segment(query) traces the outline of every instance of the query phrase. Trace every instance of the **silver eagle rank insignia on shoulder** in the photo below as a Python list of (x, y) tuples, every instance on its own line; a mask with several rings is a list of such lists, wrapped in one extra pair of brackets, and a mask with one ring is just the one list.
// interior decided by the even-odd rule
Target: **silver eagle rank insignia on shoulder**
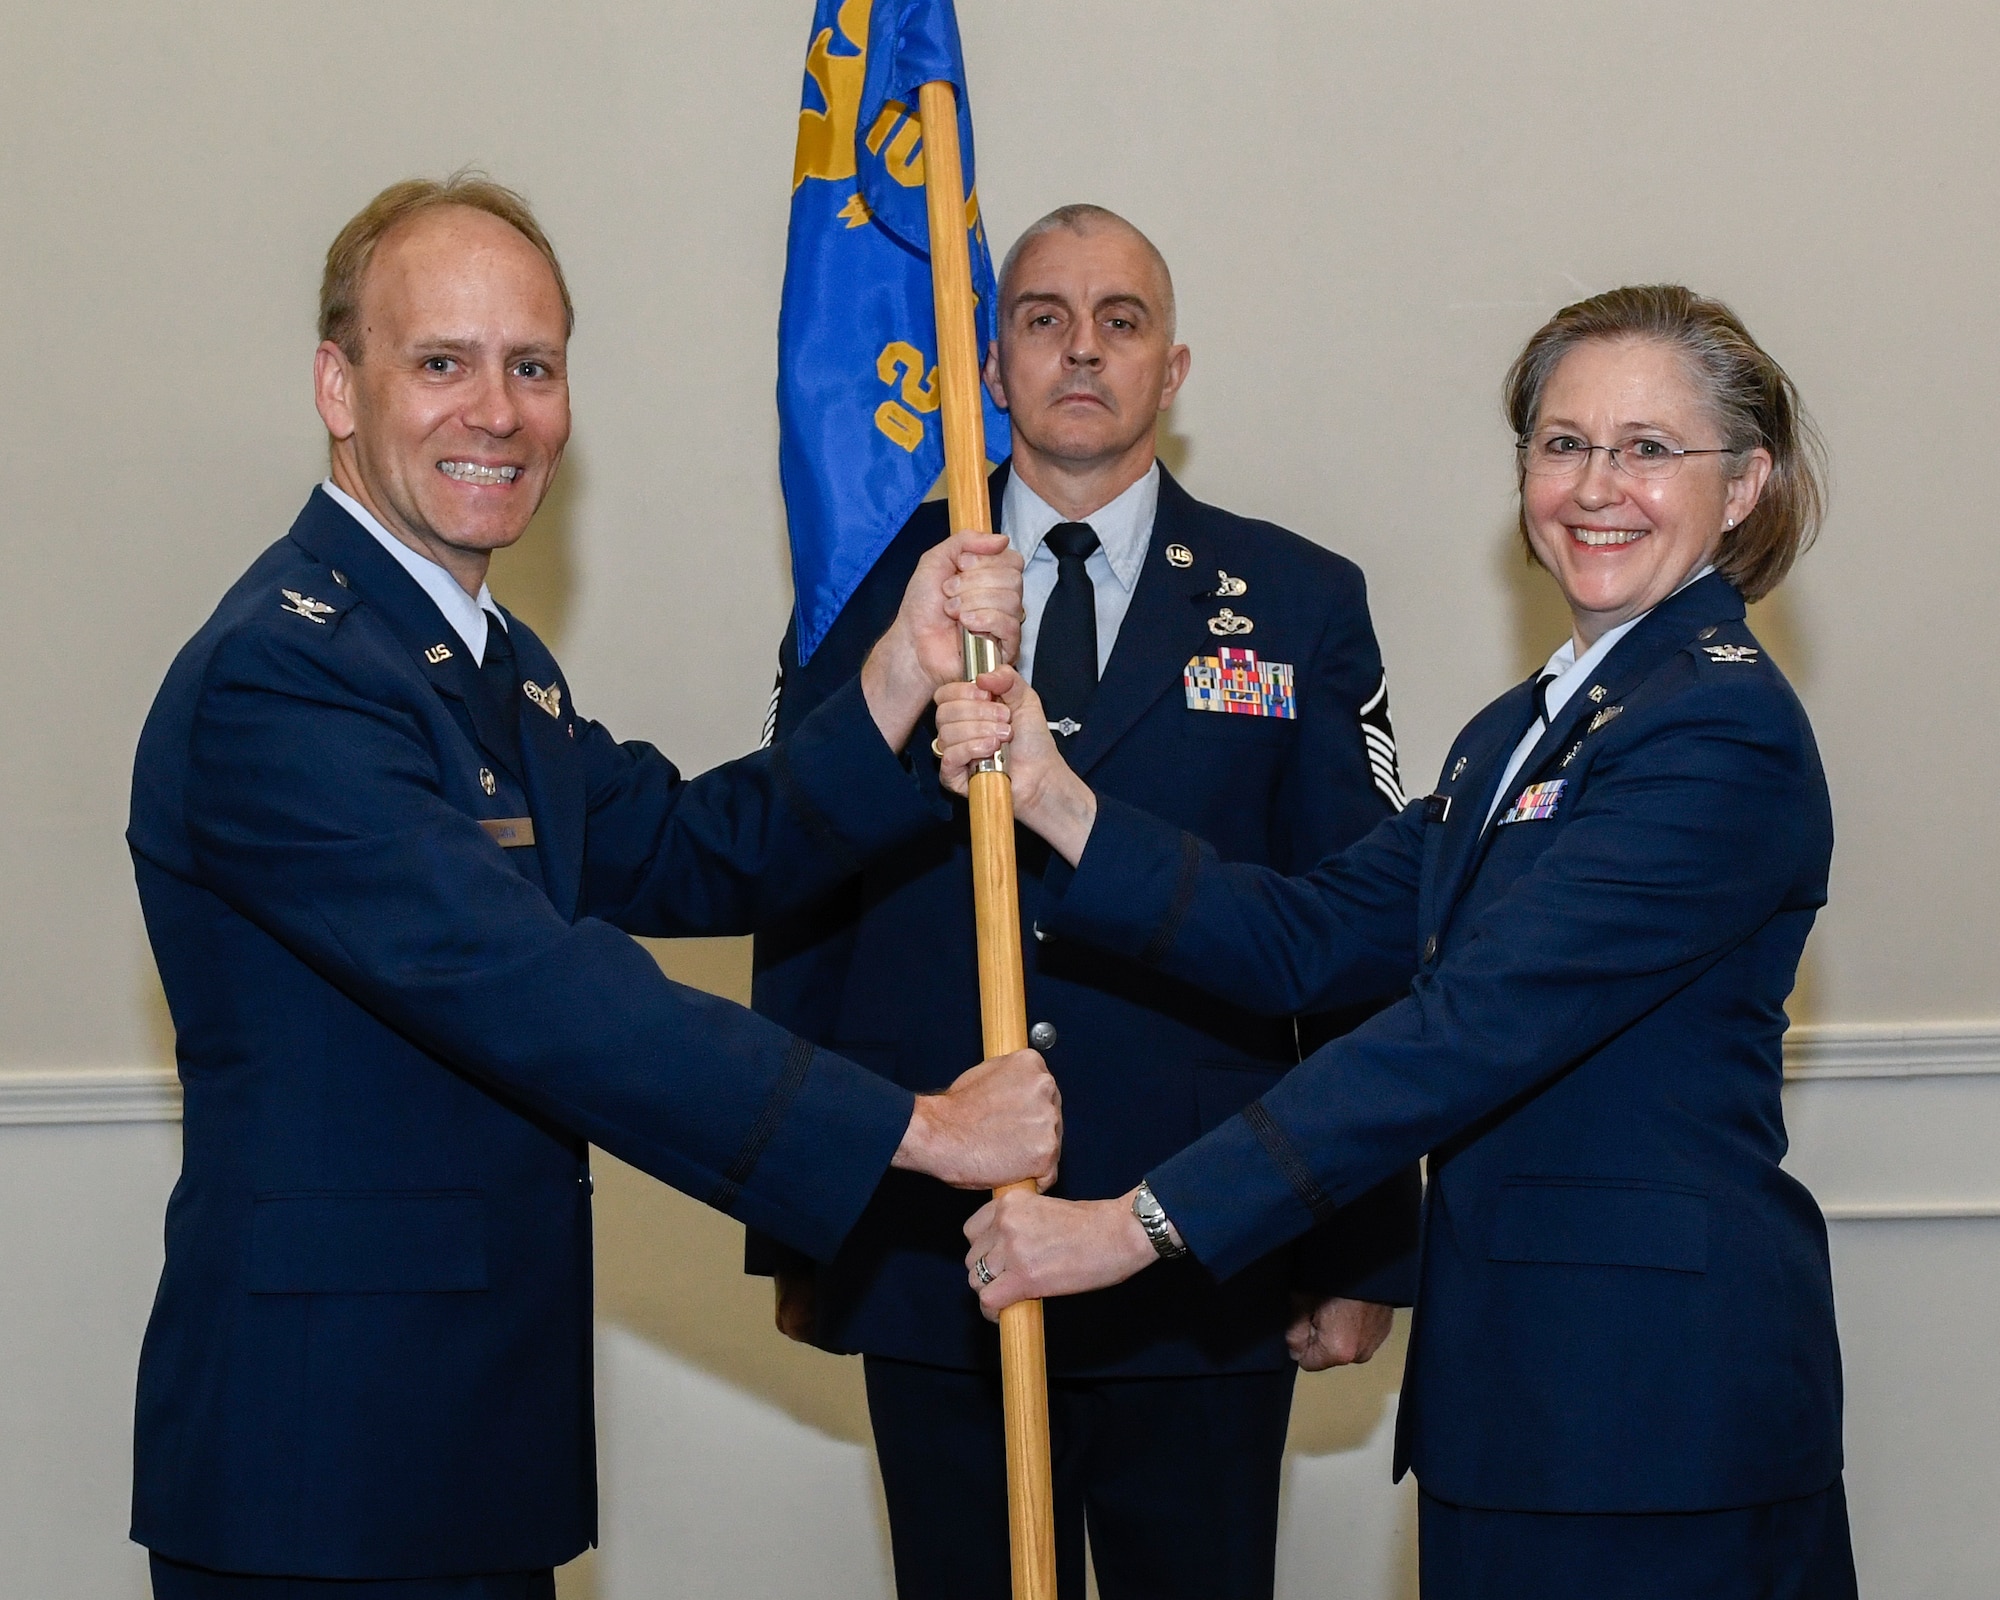
[(335, 613), (335, 607), (289, 588), (281, 590), (284, 600), (280, 609), (291, 614), (297, 615), (317, 624), (324, 625), (327, 617)]
[(1729, 644), (1703, 646), (1703, 651), (1713, 661), (1720, 664), (1739, 664), (1757, 661), (1760, 652), (1753, 647)]

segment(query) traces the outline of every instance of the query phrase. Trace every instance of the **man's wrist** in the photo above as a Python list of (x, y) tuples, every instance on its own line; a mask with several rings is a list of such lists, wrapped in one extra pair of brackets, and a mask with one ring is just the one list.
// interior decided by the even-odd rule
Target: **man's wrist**
[(892, 1158), (891, 1166), (898, 1169), (928, 1173), (930, 1169), (928, 1164), (934, 1153), (936, 1127), (932, 1109), (933, 1103), (942, 1097), (931, 1095), (914, 1096), (911, 1116), (903, 1137)]
[(1142, 1181), (1132, 1192), (1129, 1208), (1134, 1219), (1143, 1231), (1154, 1254), (1165, 1261), (1188, 1254), (1188, 1248), (1150, 1188), (1149, 1183)]
[(875, 724), (891, 748), (900, 752), (931, 703), (936, 687), (898, 624), (880, 639), (865, 660), (861, 675), (863, 695)]

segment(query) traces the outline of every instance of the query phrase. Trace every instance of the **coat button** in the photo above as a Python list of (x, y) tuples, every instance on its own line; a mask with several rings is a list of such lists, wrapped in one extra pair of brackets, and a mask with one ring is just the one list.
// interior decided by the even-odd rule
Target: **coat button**
[(1031, 931), (1037, 942), (1045, 942), (1048, 936), (1038, 921), (1032, 924), (1032, 925)]
[(1029, 1042), (1034, 1049), (1040, 1052), (1046, 1052), (1054, 1047), (1058, 1041), (1058, 1033), (1054, 1025), (1046, 1021), (1041, 1021), (1034, 1024), (1029, 1031)]
[(1422, 959), (1424, 963), (1429, 963), (1436, 958), (1438, 946), (1437, 936), (1433, 935), (1427, 938), (1424, 944), (1422, 952)]

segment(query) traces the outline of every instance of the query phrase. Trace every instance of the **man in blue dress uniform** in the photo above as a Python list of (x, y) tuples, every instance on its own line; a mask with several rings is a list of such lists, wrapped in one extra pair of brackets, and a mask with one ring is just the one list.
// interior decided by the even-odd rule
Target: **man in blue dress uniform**
[[(1401, 804), (1382, 666), (1357, 568), (1295, 534), (1197, 503), (1155, 460), (1155, 425), (1188, 373), (1165, 262), (1140, 232), (1100, 207), (1070, 206), (1028, 229), (1001, 272), (999, 344), (986, 378), (1013, 425), (1014, 455), (992, 478), (993, 515), (1026, 564), (1023, 659), (1070, 765), (1104, 789), (1174, 817), (1230, 859), (1298, 869), (1362, 836)], [(1418, 1185), (1413, 1167), (1344, 1210), (1301, 1247), (1277, 1252), (1224, 1285), (1197, 1267), (1047, 1307), (1059, 1570), (1063, 1596), (1082, 1597), (1085, 1523), (1101, 1593), (1150, 1599), (1269, 1596), (1272, 1586), (1281, 1462), (1296, 1368), (1286, 1349), (1296, 1304), (1327, 1308), (1296, 1331), (1308, 1366), (1369, 1357), (1412, 1287)], [(890, 1180), (829, 1265), (751, 1238), (751, 1268), (777, 1273), (780, 1328), (836, 1351), (863, 1353), (902, 1600), (967, 1600), (1010, 1593), (997, 1340), (965, 1288), (961, 1226), (977, 1202), (922, 1180)], [(1268, 1020), (1072, 942), (1041, 938), (1040, 845), (1024, 833), (1020, 879), (1030, 1020), (1065, 1094), (1064, 1193), (1109, 1196), (1267, 1090), (1311, 1047), (1361, 1014)], [(766, 1015), (910, 1088), (949, 1080), (949, 1061), (980, 1038), (968, 828), (962, 811), (911, 849), (854, 875), (809, 912), (759, 937), (755, 1006)], [(914, 515), (805, 665), (785, 640), (776, 735), (781, 750), (851, 686), (906, 581), (946, 535), (945, 506), (932, 503)]]
[(857, 684), (776, 749), (686, 780), (650, 745), (621, 743), (579, 713), (564, 673), (526, 626), (494, 606), (483, 582), (490, 553), (520, 537), (555, 473), (568, 435), (568, 296), (549, 245), (519, 197), (479, 180), (395, 185), (348, 225), (329, 253), (315, 381), (333, 466), (289, 532), (256, 561), (174, 663), (139, 743), (129, 835), (144, 912), (173, 1016), (186, 1095), (184, 1169), (167, 1211), (166, 1262), (138, 1376), (133, 1537), (151, 1549), (157, 1597), (548, 1600), (553, 1572), (594, 1539), (589, 1142), (813, 1255), (831, 1255), (891, 1165), (974, 1188), (1053, 1168), (1060, 1127), (1054, 1086), (1031, 1051), (975, 1068), (940, 1096), (918, 1097), (741, 1009), (674, 985), (628, 935), (741, 934), (935, 823), (935, 805), (897, 756), (938, 682), (957, 671), (959, 622), (1016, 642), (1019, 567), (997, 538), (959, 540), (924, 562)]

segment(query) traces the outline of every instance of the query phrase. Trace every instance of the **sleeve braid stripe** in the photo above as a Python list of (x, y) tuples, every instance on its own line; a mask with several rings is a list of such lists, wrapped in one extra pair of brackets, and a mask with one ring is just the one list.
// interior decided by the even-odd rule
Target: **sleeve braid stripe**
[(741, 1192), (804, 1084), (816, 1049), (809, 1041), (795, 1037), (790, 1042), (784, 1067), (753, 1126), (709, 1201), (714, 1208), (727, 1213)]
[(1252, 1101), (1241, 1113), (1282, 1175), (1317, 1223), (1323, 1225), (1331, 1220), (1338, 1208), (1327, 1197), (1293, 1142), (1260, 1101)]
[(1200, 864), (1200, 845), (1191, 833), (1182, 832), (1180, 861), (1172, 900), (1158, 927), (1139, 954), (1141, 965), (1156, 966), (1172, 948), (1193, 901)]

